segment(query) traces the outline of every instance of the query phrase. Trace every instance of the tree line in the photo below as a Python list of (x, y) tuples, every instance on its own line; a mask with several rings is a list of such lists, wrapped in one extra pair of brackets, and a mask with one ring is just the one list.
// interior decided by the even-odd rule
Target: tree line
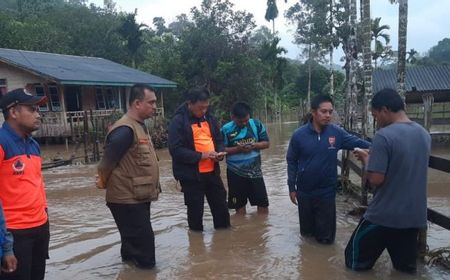
[[(178, 15), (173, 22), (167, 23), (163, 17), (154, 17), (151, 27), (136, 21), (136, 15), (145, 11), (124, 12), (118, 11), (114, 0), (105, 0), (103, 6), (89, 5), (83, 0), (3, 0), (0, 5), (0, 47), (16, 49), (106, 58), (176, 82), (179, 87), (165, 95), (166, 110), (171, 113), (181, 101), (183, 92), (192, 86), (203, 85), (208, 86), (213, 94), (211, 101), (220, 118), (228, 118), (228, 110), (233, 102), (240, 100), (249, 102), (261, 118), (264, 114), (269, 117), (306, 107), (309, 94), (328, 94), (332, 90), (338, 102), (343, 103), (348, 82), (347, 65), (340, 71), (332, 71), (333, 75), (330, 80), (330, 68), (324, 66), (327, 61), (324, 54), (341, 45), (344, 50), (350, 47), (345, 43), (350, 34), (349, 12), (343, 0), (329, 5), (330, 1), (323, 0), (317, 1), (307, 0), (295, 1), (286, 15), (297, 27), (294, 40), (300, 45), (309, 45), (302, 62), (284, 57), (286, 50), (279, 45), (280, 39), (275, 31), (265, 27), (257, 27), (253, 15), (245, 11), (237, 11), (229, 0), (203, 0), (200, 6), (192, 8), (189, 13)], [(266, 17), (267, 21), (279, 16), (275, 1), (267, 1), (271, 5)], [(379, 46), (378, 58), (385, 56), (389, 51)], [(327, 18), (333, 10), (333, 27)]]

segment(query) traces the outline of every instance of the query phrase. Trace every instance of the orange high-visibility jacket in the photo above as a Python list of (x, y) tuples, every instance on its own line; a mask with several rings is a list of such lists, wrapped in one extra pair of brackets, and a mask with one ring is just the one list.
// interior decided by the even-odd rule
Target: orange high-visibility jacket
[(47, 211), (47, 204), (41, 167), (40, 149), (38, 143), (30, 137), (22, 138), (5, 122), (0, 130), (0, 201), (2, 203), (8, 229), (26, 229), (36, 227), (42, 225), (47, 222), (48, 218)]

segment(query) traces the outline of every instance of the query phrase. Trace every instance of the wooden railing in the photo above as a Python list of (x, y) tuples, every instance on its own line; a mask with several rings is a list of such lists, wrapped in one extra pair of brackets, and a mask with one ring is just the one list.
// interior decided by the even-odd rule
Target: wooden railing
[[(83, 124), (84, 126), (85, 111), (70, 111), (68, 112), (40, 112), (42, 123), (41, 128), (35, 133), (34, 137), (73, 137), (82, 134)], [(106, 110), (90, 110), (86, 111), (89, 125), (91, 126), (93, 122), (106, 119), (116, 112), (119, 112), (119, 109), (110, 109)], [(164, 115), (164, 108), (157, 108), (155, 116), (157, 118)]]
[[(71, 111), (69, 112), (40, 112), (41, 116), (42, 124), (40, 129), (36, 132), (35, 137), (66, 137), (73, 136), (74, 130), (78, 127), (82, 127), (84, 121), (85, 111)], [(93, 118), (95, 119), (109, 117), (116, 110), (91, 110), (86, 112), (89, 119)]]
[[(450, 231), (450, 217), (440, 213), (435, 210), (428, 208), (427, 215), (429, 221), (446, 229)], [(450, 174), (450, 160), (434, 156), (430, 156), (429, 163), (429, 167), (440, 171), (445, 172)], [(356, 173), (359, 177), (363, 177), (363, 170), (356, 164), (350, 160), (348, 160), (348, 167)], [(338, 164), (342, 169), (342, 163), (339, 159)], [(356, 194), (361, 198), (362, 195)]]

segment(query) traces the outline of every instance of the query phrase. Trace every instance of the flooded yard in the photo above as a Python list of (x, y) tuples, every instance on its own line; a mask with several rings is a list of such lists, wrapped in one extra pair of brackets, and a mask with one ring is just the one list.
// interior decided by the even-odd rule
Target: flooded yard
[[(166, 149), (156, 151), (160, 158), (161, 180), (163, 191), (158, 202), (152, 203), (151, 214), (156, 243), (156, 268), (150, 271), (140, 270), (120, 261), (120, 238), (113, 219), (104, 201), (104, 191), (94, 188), (95, 165), (78, 165), (58, 167), (44, 172), (48, 199), (51, 228), (50, 259), (48, 263), (46, 279), (54, 280), (69, 279), (121, 279), (125, 280), (146, 279), (373, 279), (450, 279), (450, 272), (437, 267), (428, 267), (421, 264), (415, 277), (393, 271), (388, 255), (384, 253), (371, 272), (357, 273), (347, 270), (344, 263), (344, 248), (359, 219), (346, 214), (353, 207), (346, 197), (339, 195), (337, 199), (337, 233), (335, 245), (327, 246), (319, 245), (313, 240), (300, 237), (297, 209), (289, 200), (286, 182), (286, 168), (285, 157), (288, 141), (297, 123), (268, 125), (271, 142), (271, 149), (263, 151), (263, 168), (270, 201), (270, 212), (268, 217), (257, 216), (256, 209), (249, 209), (246, 217), (231, 216), (232, 229), (214, 231), (209, 210), (205, 205), (204, 233), (191, 233), (188, 229), (183, 196), (172, 176), (170, 157)], [(450, 175), (437, 171), (430, 171), (429, 206), (450, 216)], [(428, 239), (430, 248), (450, 246), (450, 231), (430, 224)], [(448, 157), (450, 150), (443, 148), (433, 152)], [(43, 147), (44, 155), (53, 146)]]

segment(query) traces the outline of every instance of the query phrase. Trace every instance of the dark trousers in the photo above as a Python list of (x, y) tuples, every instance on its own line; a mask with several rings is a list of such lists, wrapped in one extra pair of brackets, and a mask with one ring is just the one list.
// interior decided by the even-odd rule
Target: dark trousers
[(189, 228), (196, 231), (203, 231), (204, 196), (206, 196), (213, 218), (214, 228), (226, 228), (230, 226), (230, 217), (227, 206), (226, 199), (226, 191), (220, 177), (211, 172), (212, 173), (206, 173), (200, 174), (199, 180), (191, 181), (184, 180), (180, 182), (184, 196), (185, 205), (187, 206), (187, 212)]
[(155, 245), (154, 234), (150, 219), (150, 203), (128, 204), (107, 203), (107, 204), (113, 216), (119, 231), (121, 239), (121, 252), (122, 260), (134, 262), (138, 267), (147, 268), (152, 268), (155, 264)]
[(297, 197), (300, 223), (300, 231), (302, 236), (313, 236), (320, 243), (329, 244), (334, 242), (336, 231), (336, 209), (335, 198), (309, 198), (302, 196)]
[(9, 229), (13, 236), (14, 240), (13, 247), (14, 253), (18, 261), (16, 272), (10, 273), (2, 272), (0, 279), (5, 280), (43, 280), (45, 275), (46, 261), (48, 259), (49, 237), (50, 239), (49, 224), (47, 221), (45, 224), (34, 228), (17, 230)]
[(372, 268), (376, 261), (385, 249), (388, 251), (394, 268), (400, 271), (410, 273), (414, 273), (416, 269), (418, 228), (413, 228), (399, 229), (386, 227), (374, 224), (362, 218), (356, 229), (354, 231), (345, 249), (345, 262), (347, 267), (353, 270), (368, 270)]

